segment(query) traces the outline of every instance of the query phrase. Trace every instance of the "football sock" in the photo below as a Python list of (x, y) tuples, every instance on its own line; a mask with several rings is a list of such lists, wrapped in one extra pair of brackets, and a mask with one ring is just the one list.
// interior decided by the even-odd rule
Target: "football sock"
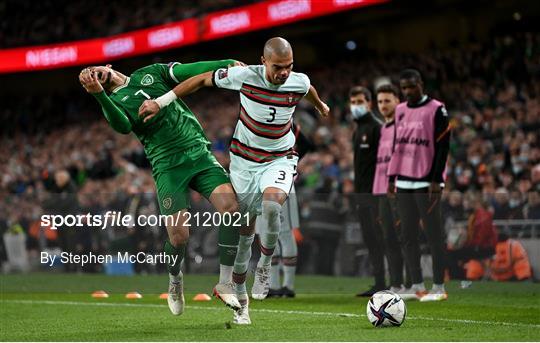
[(433, 284), (432, 289), (432, 291), (437, 292), (445, 292), (445, 288), (444, 284)]
[(245, 282), (246, 276), (249, 263), (251, 256), (251, 246), (253, 242), (254, 238), (253, 234), (249, 235), (240, 235), (238, 249), (236, 257), (234, 264), (233, 273), (233, 280), (236, 284), (237, 293), (246, 293)]
[(280, 257), (274, 255), (272, 258), (270, 273), (270, 288), (273, 289), (279, 289), (280, 287), (280, 282), (279, 267), (280, 267), (279, 263)]
[(413, 284), (411, 288), (414, 291), (424, 291), (426, 290), (425, 286), (423, 282), (415, 284)]
[(220, 263), (219, 282), (219, 283), (223, 284), (230, 283), (232, 280), (233, 266), (229, 266), (221, 264)]
[[(180, 267), (185, 254), (186, 244), (182, 244), (178, 247), (174, 247), (167, 239), (164, 244), (164, 252), (166, 256), (169, 256), (170, 263), (167, 263), (167, 269), (170, 275), (174, 276), (178, 276), (180, 273)], [(176, 260), (173, 259), (176, 255)], [(176, 280), (177, 281), (180, 279)]]
[(298, 257), (294, 256), (292, 257), (284, 257), (282, 258), (283, 264), (283, 272), (284, 276), (283, 279), (283, 286), (293, 291), (294, 287), (295, 276), (296, 270), (296, 266), (297, 258)]
[(260, 233), (260, 242), (261, 256), (258, 262), (258, 267), (269, 265), (277, 242), (281, 224), (280, 214), (281, 212), (281, 205), (274, 201), (265, 201), (262, 202), (262, 216), (259, 218), (262, 219), (261, 227), (264, 229)]
[(219, 229), (218, 236), (219, 258), (220, 266), (220, 270), (219, 283), (227, 283), (231, 281), (233, 268), (235, 260), (237, 254), (239, 238), (239, 229), (229, 226), (222, 225)]

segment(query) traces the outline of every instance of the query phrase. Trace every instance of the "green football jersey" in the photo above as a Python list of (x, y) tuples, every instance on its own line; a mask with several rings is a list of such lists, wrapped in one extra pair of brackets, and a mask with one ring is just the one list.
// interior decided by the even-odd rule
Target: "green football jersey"
[[(145, 100), (154, 99), (166, 93), (184, 79), (180, 79), (177, 72), (175, 76), (174, 69), (184, 65), (177, 64), (153, 64), (137, 70), (130, 75), (125, 84), (115, 89), (109, 96), (113, 103), (127, 115), (132, 127), (132, 131), (143, 144), (146, 155), (154, 170), (171, 167), (180, 163), (180, 158), (171, 155), (182, 153), (191, 148), (198, 146), (204, 147), (210, 144), (204, 133), (202, 128), (196, 117), (184, 102), (178, 99), (169, 105), (161, 109), (157, 115), (145, 124), (138, 114), (139, 107)], [(221, 65), (226, 64), (230, 61), (222, 61)], [(186, 77), (191, 76), (188, 71)]]

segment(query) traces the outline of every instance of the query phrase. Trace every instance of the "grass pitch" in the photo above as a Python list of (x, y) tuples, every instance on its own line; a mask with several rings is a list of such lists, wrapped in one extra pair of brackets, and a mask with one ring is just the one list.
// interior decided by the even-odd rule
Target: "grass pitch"
[[(477, 282), (467, 289), (460, 289), (455, 282), (448, 284), (449, 300), (438, 303), (407, 302), (408, 314), (405, 323), (401, 327), (377, 329), (371, 326), (365, 315), (366, 299), (355, 298), (354, 293), (368, 287), (369, 279), (304, 276), (297, 277), (297, 299), (271, 299), (251, 302), (250, 312), (253, 325), (240, 327), (232, 324), (232, 312), (215, 299), (209, 302), (195, 302), (191, 300), (195, 293), (210, 293), (218, 277), (213, 275), (188, 275), (184, 278), (187, 304), (185, 313), (177, 317), (171, 315), (164, 300), (158, 299), (158, 294), (166, 290), (168, 279), (165, 275), (122, 277), (112, 277), (101, 275), (47, 274), (0, 275), (0, 340), (5, 341), (249, 341), (493, 341), (540, 341), (540, 285), (529, 283), (509, 283)], [(92, 299), (90, 293), (96, 290), (106, 290), (111, 296), (107, 299)], [(123, 295), (129, 291), (137, 291), (143, 294), (143, 299), (127, 300)]]

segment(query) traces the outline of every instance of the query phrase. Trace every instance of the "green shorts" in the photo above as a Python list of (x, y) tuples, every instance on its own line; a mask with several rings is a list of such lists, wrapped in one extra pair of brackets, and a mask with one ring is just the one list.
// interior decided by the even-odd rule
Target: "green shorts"
[(154, 175), (161, 215), (171, 215), (181, 210), (190, 208), (190, 189), (195, 190), (208, 199), (215, 188), (223, 184), (230, 183), (229, 175), (219, 163), (211, 152), (206, 149), (193, 148), (189, 149), (187, 153), (181, 155), (170, 157), (173, 159), (178, 159), (179, 164), (163, 169), (155, 168)]

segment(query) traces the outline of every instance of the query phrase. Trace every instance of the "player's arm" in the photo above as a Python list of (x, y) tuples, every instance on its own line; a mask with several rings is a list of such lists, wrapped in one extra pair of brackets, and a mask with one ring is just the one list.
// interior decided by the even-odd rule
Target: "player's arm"
[(143, 123), (151, 119), (156, 115), (157, 115), (162, 108), (167, 106), (174, 101), (187, 95), (195, 92), (203, 87), (210, 87), (213, 85), (212, 78), (213, 72), (209, 71), (190, 78), (174, 87), (172, 90), (159, 97), (154, 100), (145, 100), (139, 109), (139, 116), (144, 117)]
[(96, 73), (92, 73), (89, 69), (84, 69), (79, 76), (79, 80), (88, 93), (92, 94), (100, 104), (104, 115), (112, 128), (119, 133), (126, 134), (132, 131), (132, 125), (128, 118), (123, 111), (116, 106), (106, 94), (102, 86), (98, 80)]
[(441, 191), (440, 184), (444, 182), (443, 174), (446, 166), (450, 143), (450, 132), (451, 128), (449, 124), (449, 119), (447, 111), (444, 106), (440, 106), (437, 110), (435, 117), (435, 141), (434, 146), (435, 154), (431, 174), (430, 194), (433, 193), (437, 193)]
[(237, 90), (241, 88), (238, 86), (240, 77), (245, 67), (242, 62), (236, 62), (234, 67), (227, 69), (222, 68), (215, 71), (209, 71), (199, 75), (190, 78), (174, 87), (172, 90), (159, 97), (154, 100), (148, 100), (143, 102), (139, 109), (139, 116), (144, 117), (144, 122), (148, 121), (156, 115), (163, 107), (167, 106), (178, 98), (181, 98), (195, 92), (201, 88), (216, 86), (222, 88), (235, 89)]
[(101, 93), (92, 94), (100, 104), (102, 108), (102, 112), (112, 128), (116, 131), (123, 134), (127, 134), (131, 132), (132, 128), (131, 123), (125, 113), (114, 104), (104, 91), (100, 92)]
[(230, 66), (237, 65), (237, 61), (230, 59), (225, 60), (205, 61), (183, 64), (177, 63), (173, 63), (169, 69), (170, 74), (172, 79), (177, 83), (179, 83), (197, 75), (216, 70), (222, 68), (226, 68)]
[(316, 90), (311, 84), (307, 93), (304, 98), (311, 103), (323, 117), (327, 117), (329, 114), (330, 110), (327, 104), (326, 104), (320, 99)]

